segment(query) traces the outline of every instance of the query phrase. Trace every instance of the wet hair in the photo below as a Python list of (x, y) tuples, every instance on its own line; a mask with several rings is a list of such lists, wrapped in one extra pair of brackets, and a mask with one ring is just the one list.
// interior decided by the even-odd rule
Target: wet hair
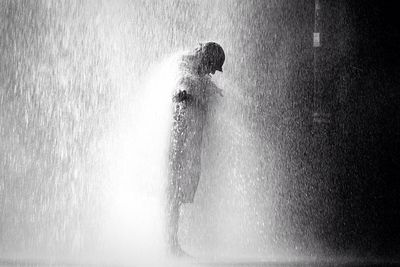
[(218, 70), (222, 71), (222, 65), (224, 64), (225, 58), (225, 54), (221, 46), (218, 44), (214, 42), (208, 42), (206, 43), (201, 43), (196, 47), (194, 51), (195, 55), (199, 57), (200, 59), (200, 64), (203, 66), (213, 66)]

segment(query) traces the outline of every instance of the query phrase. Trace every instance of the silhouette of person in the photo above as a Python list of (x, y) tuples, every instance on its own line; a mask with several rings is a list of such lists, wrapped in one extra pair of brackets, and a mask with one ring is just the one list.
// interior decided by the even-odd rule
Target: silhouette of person
[(182, 256), (187, 255), (180, 246), (178, 240), (179, 221), (181, 205), (185, 203), (193, 203), (194, 198), (198, 185), (201, 173), (201, 160), (203, 137), (203, 130), (207, 116), (209, 99), (218, 95), (222, 95), (220, 91), (211, 80), (211, 75), (218, 71), (222, 72), (222, 67), (225, 60), (225, 55), (221, 46), (214, 42), (208, 42), (203, 44), (202, 43), (191, 52), (182, 56), (179, 62), (179, 79), (173, 94), (173, 119), (171, 139), (169, 155), (169, 162), (167, 194), (167, 239), (169, 251), (173, 256)]

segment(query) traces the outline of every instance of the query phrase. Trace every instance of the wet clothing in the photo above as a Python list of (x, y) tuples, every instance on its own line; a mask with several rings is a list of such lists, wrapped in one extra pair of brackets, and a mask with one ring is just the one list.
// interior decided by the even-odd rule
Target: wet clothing
[(173, 198), (180, 203), (192, 203), (197, 189), (201, 173), (201, 161), (203, 141), (203, 131), (208, 117), (209, 103), (210, 98), (215, 96), (218, 91), (216, 87), (211, 81), (210, 76), (206, 75), (202, 77), (196, 74), (195, 62), (191, 62), (190, 56), (182, 58), (180, 65), (179, 79), (172, 98), (173, 104), (173, 120), (170, 151), (169, 162), (169, 196)]

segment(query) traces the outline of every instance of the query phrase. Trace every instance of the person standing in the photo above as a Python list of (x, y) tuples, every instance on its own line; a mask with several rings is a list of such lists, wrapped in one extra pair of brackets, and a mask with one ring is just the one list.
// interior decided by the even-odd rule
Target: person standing
[(172, 97), (173, 107), (173, 118), (171, 139), (169, 155), (169, 163), (167, 193), (167, 239), (169, 251), (173, 256), (184, 256), (186, 254), (179, 245), (178, 237), (180, 210), (182, 204), (189, 203), (193, 203), (201, 174), (201, 158), (203, 142), (203, 131), (207, 118), (210, 99), (219, 95), (222, 96), (222, 92), (211, 80), (211, 76), (218, 71), (222, 72), (222, 67), (225, 60), (225, 55), (224, 51), (220, 45), (214, 42), (208, 42), (206, 43), (201, 43), (193, 51), (182, 56), (179, 62), (179, 78)]

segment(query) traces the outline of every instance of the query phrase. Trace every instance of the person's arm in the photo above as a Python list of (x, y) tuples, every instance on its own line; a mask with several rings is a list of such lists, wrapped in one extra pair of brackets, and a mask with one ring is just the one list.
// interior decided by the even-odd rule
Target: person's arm
[(186, 79), (182, 79), (180, 82), (178, 89), (175, 93), (173, 97), (174, 102), (180, 103), (181, 102), (189, 102), (193, 99), (193, 95), (191, 93), (192, 83), (191, 85), (190, 80)]
[(179, 92), (175, 94), (174, 99), (175, 102), (181, 102), (186, 101), (190, 99), (191, 99), (192, 96), (189, 94), (188, 94), (186, 90), (180, 90)]

